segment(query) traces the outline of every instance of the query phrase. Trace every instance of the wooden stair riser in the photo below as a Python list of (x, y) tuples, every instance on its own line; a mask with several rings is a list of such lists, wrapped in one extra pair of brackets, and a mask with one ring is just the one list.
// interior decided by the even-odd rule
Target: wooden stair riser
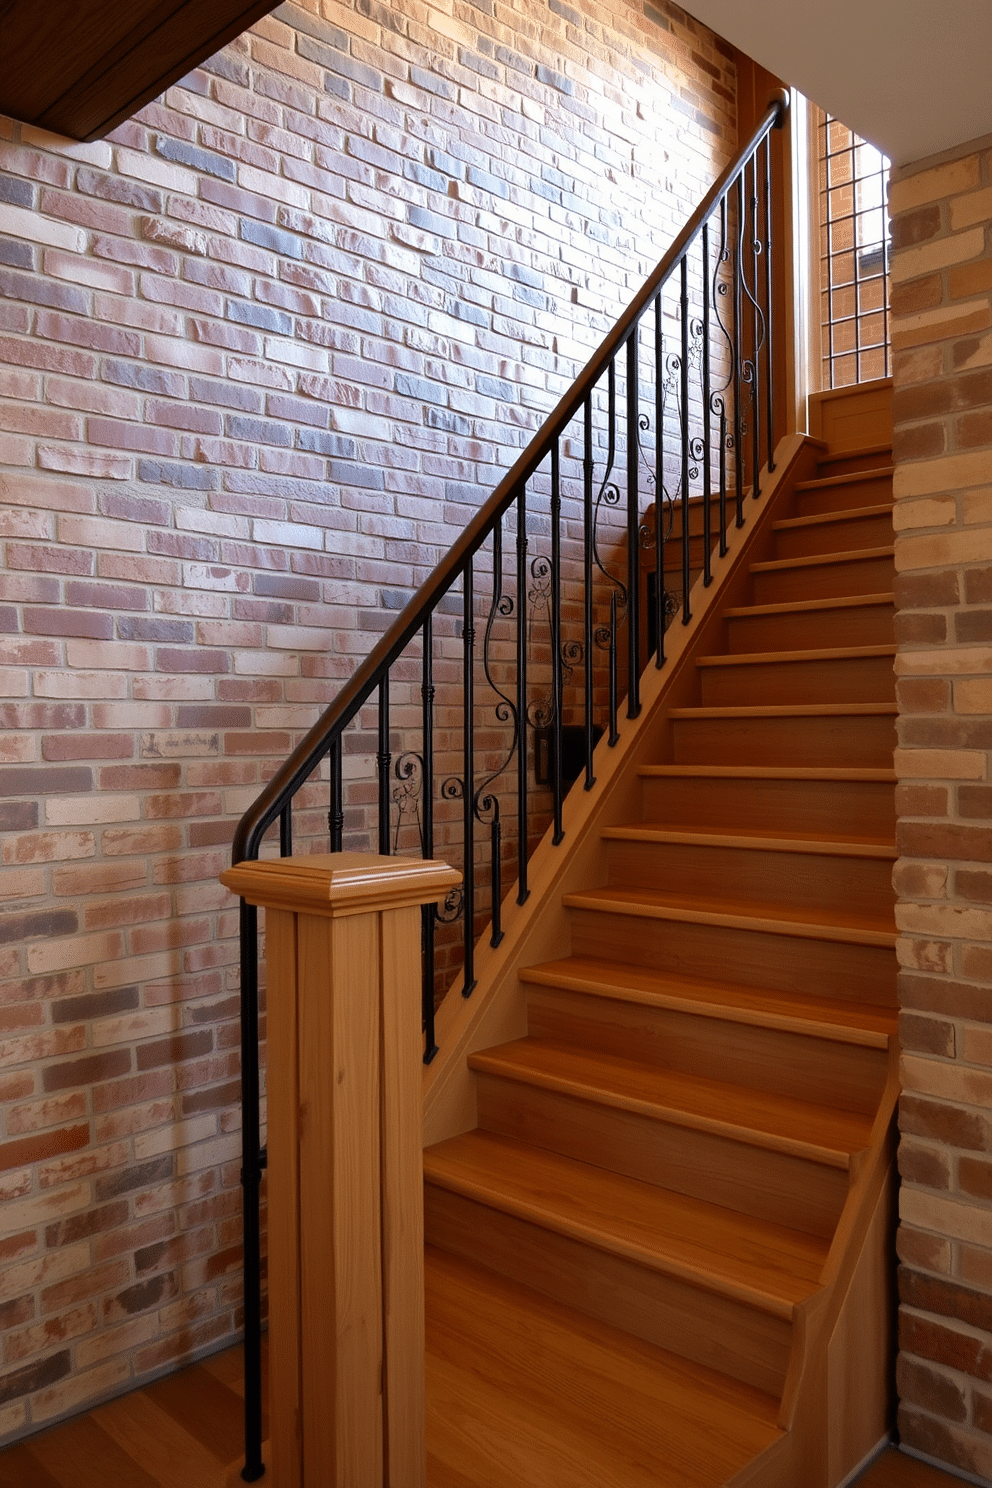
[(891, 768), (896, 741), (895, 719), (892, 714), (858, 714), (854, 715), (742, 717), (673, 716), (673, 762), (685, 764), (702, 764), (829, 767)]
[(867, 1114), (875, 1109), (885, 1083), (888, 1055), (886, 1049), (807, 1035), (787, 1029), (698, 1014), (565, 989), (528, 985), (528, 1027), (531, 1034), (622, 1058), (652, 1063), (709, 1079), (738, 1083), (777, 1094)]
[(874, 556), (853, 556), (843, 561), (831, 558), (820, 563), (796, 562), (779, 569), (770, 569), (757, 565), (753, 566), (753, 603), (760, 605), (813, 599), (836, 598), (891, 592), (894, 579), (894, 563), (890, 553)]
[[(665, 543), (663, 557), (664, 572), (668, 574), (681, 573), (683, 563), (681, 538), (677, 533)], [(702, 571), (706, 547), (703, 535), (689, 535), (690, 573), (694, 575)], [(715, 551), (719, 533), (715, 527), (710, 540), (710, 552)], [(646, 551), (650, 558), (649, 568), (654, 568), (654, 557), (653, 548), (649, 547)]]
[(642, 778), (642, 820), (664, 821), (672, 827), (717, 826), (729, 832), (737, 828), (768, 831), (804, 831), (895, 838), (895, 787), (890, 782), (802, 779), (772, 779), (684, 775)]
[(827, 451), (817, 459), (817, 478), (826, 479), (845, 474), (854, 474), (872, 471), (884, 471), (891, 474), (893, 462), (891, 444), (880, 444), (870, 448), (845, 450), (837, 452)]
[(646, 842), (618, 839), (606, 840), (608, 884), (667, 890), (683, 895), (726, 895), (727, 899), (800, 908), (884, 914), (891, 911), (894, 852), (884, 857), (760, 850), (716, 844)]
[(606, 948), (623, 964), (783, 991), (799, 986), (811, 996), (885, 1006), (895, 1006), (895, 958), (893, 948), (767, 932), (756, 929), (573, 908), (571, 912), (572, 953), (596, 957)]
[(893, 505), (893, 488), (891, 472), (883, 471), (876, 476), (835, 484), (831, 483), (831, 476), (843, 472), (834, 472), (822, 478), (826, 483), (804, 483), (797, 488), (794, 500), (795, 516), (810, 516), (850, 510), (863, 506)]
[[(744, 1132), (740, 1140), (480, 1072), (477, 1076), (480, 1127), (621, 1174), (768, 1221), (827, 1238), (832, 1235), (848, 1189), (848, 1170), (748, 1143)], [(747, 1171), (747, 1183), (741, 1183), (742, 1169)]]
[(775, 524), (775, 556), (781, 559), (851, 551), (863, 548), (875, 548), (893, 544), (893, 524), (891, 506), (883, 512), (869, 510), (862, 514), (851, 513), (842, 520), (836, 517), (805, 525), (790, 526)]
[(643, 1340), (774, 1394), (781, 1395), (793, 1330), (787, 1320), (601, 1249), (429, 1183), (425, 1187), (425, 1242), (465, 1258)]
[[(683, 529), (683, 511), (681, 501), (677, 501), (663, 513), (662, 536), (667, 543), (680, 539)], [(690, 498), (688, 528), (690, 537), (704, 537), (705, 523), (704, 503), (702, 497)], [(719, 492), (715, 492), (710, 498), (710, 537), (718, 539), (720, 518)], [(652, 510), (647, 516), (644, 526), (647, 535), (644, 539), (644, 551), (649, 554), (653, 552), (655, 539), (654, 514)], [(735, 520), (736, 510), (732, 494), (727, 493), (725, 521), (729, 530)]]
[(702, 705), (707, 706), (747, 706), (849, 702), (895, 702), (895, 680), (892, 655), (845, 657), (818, 657), (814, 652), (802, 658), (785, 661), (744, 661), (734, 664), (699, 665)]
[(768, 650), (810, 649), (873, 645), (892, 645), (894, 637), (894, 603), (860, 605), (853, 601), (848, 605), (832, 607), (828, 610), (802, 609), (767, 614), (759, 611), (744, 614), (737, 612), (727, 615), (728, 650), (738, 655)]

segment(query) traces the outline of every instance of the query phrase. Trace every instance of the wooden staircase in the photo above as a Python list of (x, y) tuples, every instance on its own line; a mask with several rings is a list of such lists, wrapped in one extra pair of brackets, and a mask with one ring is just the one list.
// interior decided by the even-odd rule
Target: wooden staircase
[[(894, 835), (891, 451), (878, 447), (821, 451), (816, 476), (794, 487), (791, 516), (775, 521), (773, 557), (750, 565), (750, 602), (724, 611), (725, 651), (697, 658), (698, 701), (670, 709), (665, 757), (641, 769), (641, 817), (602, 831), (599, 880), (569, 894), (570, 954), (518, 971), (527, 991), (527, 1036), (468, 1056), (478, 1087), (478, 1127), (426, 1149), (429, 1485), (433, 1488), (758, 1488), (834, 1488), (883, 1435), (886, 1379), (887, 1145), (895, 1088), (888, 1054), (895, 1027)], [(852, 1381), (836, 1350), (849, 1334), (865, 1374)]]

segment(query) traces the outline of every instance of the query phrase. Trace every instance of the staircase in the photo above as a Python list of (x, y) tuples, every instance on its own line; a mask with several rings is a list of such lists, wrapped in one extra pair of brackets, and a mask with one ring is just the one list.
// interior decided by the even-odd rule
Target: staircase
[(789, 515), (776, 514), (770, 558), (750, 563), (748, 602), (723, 609), (721, 652), (695, 657), (695, 698), (669, 709), (663, 757), (640, 768), (640, 815), (602, 830), (594, 879), (564, 896), (570, 927), (570, 953), (518, 971), (527, 999), (527, 1036), (468, 1055), (477, 1085), (478, 1125), (425, 1150), (429, 1488), (758, 1488), (836, 1488), (885, 1433), (890, 1123), (896, 1090), (889, 1057), (895, 1026), (894, 834), (891, 450), (837, 447), (819, 446), (815, 477), (795, 484)]

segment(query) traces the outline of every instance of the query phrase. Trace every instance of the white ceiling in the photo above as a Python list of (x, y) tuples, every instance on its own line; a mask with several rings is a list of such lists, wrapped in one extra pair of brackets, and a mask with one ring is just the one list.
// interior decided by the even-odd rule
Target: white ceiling
[(882, 150), (896, 164), (907, 164), (992, 132), (992, 0), (689, 0), (684, 9)]

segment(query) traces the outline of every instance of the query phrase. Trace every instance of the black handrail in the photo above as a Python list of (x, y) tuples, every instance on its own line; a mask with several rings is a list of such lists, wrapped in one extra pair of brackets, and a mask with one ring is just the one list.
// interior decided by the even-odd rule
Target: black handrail
[[(711, 190), (568, 392), (445, 557), (238, 823), (232, 861), (257, 858), (265, 832), (279, 819), (281, 855), (292, 854), (294, 798), (326, 758), (330, 763), (329, 844), (337, 852), (344, 841), (344, 732), (376, 695), (378, 851), (395, 852), (391, 810), (398, 802), (396, 838), (403, 821), (404, 801), (416, 795), (423, 805), (418, 847), (425, 858), (436, 851), (434, 804), (439, 775), (440, 800), (461, 802), (464, 887), (442, 911), (422, 911), (424, 1060), (434, 1057), (435, 948), (437, 927), (462, 919), (462, 994), (474, 990), (475, 904), (477, 886), (488, 899), (491, 945), (501, 940), (503, 828), (499, 780), (516, 793), (516, 901), (527, 899), (528, 837), (538, 824), (528, 786), (528, 725), (544, 742), (544, 783), (550, 788), (552, 841), (563, 840), (562, 800), (569, 781), (583, 775), (586, 790), (595, 783), (593, 750), (600, 733), (616, 744), (621, 666), (625, 671), (627, 717), (638, 713), (640, 670), (646, 655), (665, 665), (664, 631), (677, 613), (688, 624), (693, 583), (710, 584), (712, 548), (728, 551), (728, 514), (743, 526), (745, 490), (757, 497), (762, 463), (773, 470), (771, 199), (770, 131), (783, 122), (790, 96), (775, 96), (757, 128)], [(245, 1303), (245, 1481), (261, 1477), (261, 1320), (259, 1188), (265, 1161), (259, 1130), (257, 909), (242, 902), (240, 927)], [(435, 623), (460, 580), (461, 773), (435, 773)], [(476, 760), (476, 556), (492, 538), (491, 586), (482, 657), (486, 685), (497, 699), (490, 713), (511, 736), (494, 771), (492, 738)], [(416, 640), (420, 642), (421, 749), (392, 754), (389, 672)], [(564, 557), (562, 440), (577, 419), (581, 424), (581, 456), (571, 455), (574, 518), (570, 535), (573, 557)], [(605, 516), (624, 501), (618, 480), (627, 488), (622, 521), (608, 535), (627, 544), (621, 577), (608, 565), (621, 561), (603, 552)], [(512, 594), (504, 590), (503, 518), (516, 508)], [(583, 713), (569, 737), (581, 746), (565, 768), (567, 710)], [(531, 656), (536, 616), (547, 619), (547, 640), (540, 658)], [(501, 620), (516, 628), (496, 663), (493, 636)], [(652, 523), (641, 510), (640, 485), (643, 473), (654, 494)], [(550, 552), (527, 560), (531, 535), (547, 534)], [(548, 460), (548, 506), (530, 484)], [(570, 704), (566, 685), (581, 664), (580, 703)], [(539, 663), (551, 676), (536, 703), (531, 696)], [(565, 603), (573, 623), (581, 611), (581, 641), (566, 636)], [(477, 883), (476, 860), (484, 848), (488, 828), (488, 862)], [(562, 593), (567, 578), (581, 595), (581, 605)], [(641, 443), (647, 432), (653, 436), (653, 467)], [(514, 651), (512, 681), (501, 675)], [(673, 288), (666, 328), (664, 292)], [(626, 624), (626, 645), (621, 653), (617, 632)], [(666, 564), (670, 544), (679, 548), (674, 562)], [(654, 415), (642, 411), (642, 388)], [(653, 574), (641, 571), (653, 555)]]

